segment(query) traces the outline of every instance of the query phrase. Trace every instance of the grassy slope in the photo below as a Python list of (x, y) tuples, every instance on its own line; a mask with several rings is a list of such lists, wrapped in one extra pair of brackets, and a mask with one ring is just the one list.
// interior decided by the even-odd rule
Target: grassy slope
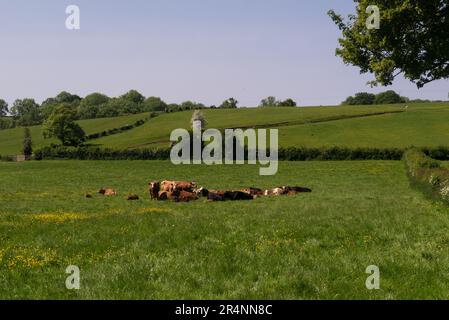
[[(110, 129), (122, 127), (128, 124), (132, 124), (141, 119), (145, 118), (149, 114), (139, 114), (113, 118), (109, 118), (86, 120), (79, 121), (79, 123), (83, 128), (87, 134), (91, 134), (101, 132)], [(21, 150), (24, 128), (13, 128), (15, 129), (0, 130), (0, 154), (7, 155), (20, 154)], [(34, 126), (30, 128), (33, 141), (34, 147), (40, 147), (57, 141), (53, 140), (44, 140), (42, 132), (41, 126)]]
[[(165, 162), (96, 162), (54, 161), (55, 162), (0, 163), (0, 294), (0, 298), (241, 298), (247, 299), (306, 298), (371, 298), (375, 299), (408, 298), (447, 298), (449, 254), (447, 250), (449, 221), (448, 209), (439, 204), (429, 202), (422, 194), (410, 188), (402, 162), (325, 162), (281, 163), (279, 175), (272, 177), (259, 177), (257, 166), (178, 167)], [(244, 202), (179, 204), (152, 202), (146, 198), (137, 202), (126, 202), (121, 198), (128, 192), (144, 195), (147, 181), (158, 178), (194, 179), (210, 187), (241, 187), (251, 185), (265, 187), (284, 184), (298, 184), (313, 187), (314, 193), (288, 198), (263, 198), (251, 203)], [(65, 268), (73, 263), (81, 268), (81, 291), (65, 290)], [(368, 291), (365, 287), (365, 269), (372, 264), (379, 266), (381, 271), (381, 291)], [(121, 192), (121, 197), (85, 199), (84, 192), (95, 190), (102, 186), (115, 187)]]
[[(208, 122), (208, 127), (220, 129), (228, 128), (254, 126), (262, 126), (288, 122), (294, 124), (339, 117), (351, 116), (401, 110), (401, 108), (397, 106), (351, 107), (324, 107), (302, 108), (259, 108), (231, 110), (205, 110), (204, 113)], [(192, 112), (186, 112), (163, 115), (153, 119), (143, 126), (124, 133), (95, 140), (92, 142), (106, 147), (119, 148), (132, 148), (158, 146), (166, 146), (172, 131), (178, 128), (188, 128)]]
[(302, 145), (311, 147), (322, 146), (376, 147), (382, 148), (389, 147), (427, 146), (432, 147), (449, 145), (449, 105), (443, 106), (411, 106), (408, 111), (403, 113), (363, 118), (342, 120), (323, 123), (284, 127), (280, 128), (280, 144), (284, 146), (295, 146)]

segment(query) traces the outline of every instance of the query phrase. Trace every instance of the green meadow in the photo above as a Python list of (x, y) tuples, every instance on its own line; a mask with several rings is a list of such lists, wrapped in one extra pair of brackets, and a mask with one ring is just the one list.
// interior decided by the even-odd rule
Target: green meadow
[[(147, 161), (113, 161), (107, 162), (56, 161), (52, 162), (0, 163), (0, 298), (55, 299), (379, 299), (449, 298), (448, 288), (449, 242), (449, 210), (441, 204), (432, 202), (410, 187), (402, 162), (386, 161), (281, 163), (279, 174), (273, 177), (259, 177), (257, 166), (173, 166), (169, 162)], [(268, 187), (285, 184), (309, 186), (314, 193), (282, 198), (259, 198), (252, 202), (211, 203), (201, 200), (194, 203), (181, 204), (150, 201), (145, 188), (149, 180), (173, 177), (183, 179), (195, 178), (198, 183), (213, 188)], [(78, 265), (81, 271), (81, 290), (70, 291), (65, 288), (65, 268), (70, 265)], [(381, 273), (381, 290), (371, 292), (365, 288), (366, 268), (370, 265), (379, 265)], [(91, 200), (84, 197), (85, 192), (94, 192), (103, 185), (119, 190), (119, 197), (107, 198), (96, 195)], [(130, 192), (140, 195), (141, 201), (129, 202), (122, 199)]]
[[(23, 163), (0, 163), (0, 299), (341, 299), (448, 299), (449, 233), (449, 207), (431, 200), (410, 186), (403, 161), (281, 162), (277, 176), (260, 177), (258, 166), (176, 166), (163, 161), (31, 161)], [(210, 128), (279, 128), (281, 146), (304, 146), (395, 147), (448, 145), (449, 103), (402, 106), (286, 108), (271, 109), (204, 110)], [(150, 180), (193, 180), (211, 189), (268, 188), (286, 185), (297, 185), (311, 188), (314, 192), (290, 197), (262, 197), (250, 202), (211, 203), (203, 200), (191, 203), (156, 202), (149, 199), (147, 185)], [(127, 148), (166, 146), (171, 129), (188, 127), (192, 111), (161, 115), (134, 129), (88, 142), (102, 147)], [(143, 114), (126, 117), (80, 121), (83, 128), (90, 134), (131, 124), (147, 116)], [(0, 154), (19, 153), (23, 128), (0, 131)], [(65, 288), (66, 269), (70, 264), (81, 268), (81, 290), (71, 291)], [(379, 266), (381, 274), (381, 290), (371, 291), (365, 288), (366, 268), (371, 265)], [(95, 192), (102, 187), (115, 188), (119, 193), (118, 197), (105, 198)], [(40, 127), (32, 127), (35, 148), (51, 142), (42, 140)], [(140, 201), (131, 202), (124, 199), (130, 193), (140, 195)], [(85, 198), (86, 193), (94, 194), (92, 199)]]

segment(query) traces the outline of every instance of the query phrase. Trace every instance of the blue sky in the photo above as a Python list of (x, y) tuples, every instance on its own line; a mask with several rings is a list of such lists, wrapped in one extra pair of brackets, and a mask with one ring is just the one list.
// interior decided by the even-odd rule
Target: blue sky
[[(11, 103), (15, 98), (33, 97), (39, 102), (64, 90), (83, 96), (96, 91), (116, 96), (135, 88), (147, 96), (156, 95), (169, 102), (192, 100), (216, 105), (230, 96), (237, 98), (241, 105), (254, 106), (264, 97), (270, 95), (282, 98), (292, 97), (302, 105), (323, 105), (340, 103), (346, 97), (360, 91), (377, 92), (385, 88), (370, 89), (365, 83), (373, 78), (368, 75), (360, 75), (358, 69), (344, 65), (335, 54), (339, 32), (325, 13), (332, 8), (341, 13), (352, 13), (355, 3), (351, 0), (120, 0), (39, 0), (0, 0), (0, 97)], [(390, 88), (413, 98), (448, 99), (449, 81), (437, 81), (420, 90), (404, 79), (400, 79)], [(71, 4), (79, 5), (81, 12), (81, 31), (70, 31), (65, 28), (65, 8)]]

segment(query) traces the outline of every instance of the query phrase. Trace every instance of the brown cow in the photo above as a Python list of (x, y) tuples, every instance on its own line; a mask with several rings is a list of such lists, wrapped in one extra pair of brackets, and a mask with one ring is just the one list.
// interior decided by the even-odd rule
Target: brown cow
[(193, 191), (197, 186), (195, 182), (189, 182), (179, 181), (175, 181), (174, 184), (174, 191), (177, 192), (182, 191), (193, 192)]
[(186, 202), (195, 201), (199, 199), (197, 195), (194, 193), (186, 191), (179, 191), (179, 193), (177, 193), (177, 200), (175, 201), (182, 202)]
[(105, 196), (116, 196), (117, 194), (118, 193), (114, 190), (109, 188), (104, 188), (100, 189), (98, 193), (101, 194)]
[(161, 201), (165, 201), (170, 200), (177, 201), (178, 197), (177, 195), (176, 195), (172, 192), (163, 191), (159, 191), (157, 198), (157, 200)]
[(160, 191), (173, 192), (174, 190), (175, 185), (175, 181), (162, 181), (160, 184)]
[(161, 184), (161, 191), (174, 192), (184, 191), (193, 192), (194, 188), (196, 188), (196, 183), (194, 182), (180, 181), (162, 181)]

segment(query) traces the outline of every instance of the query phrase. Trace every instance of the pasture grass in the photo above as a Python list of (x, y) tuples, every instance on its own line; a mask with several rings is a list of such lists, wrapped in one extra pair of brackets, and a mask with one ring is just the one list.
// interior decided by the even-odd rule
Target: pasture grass
[[(429, 201), (421, 193), (410, 188), (403, 163), (386, 161), (281, 163), (278, 175), (271, 177), (258, 176), (258, 166), (174, 166), (168, 162), (150, 161), (55, 161), (49, 162), (0, 163), (0, 299), (59, 299), (419, 299), (449, 298), (449, 250), (449, 210), (441, 204)], [(279, 185), (298, 185), (312, 187), (313, 193), (291, 197), (260, 198), (252, 202), (209, 203), (204, 201), (184, 204), (149, 201), (146, 190), (147, 181), (161, 178), (192, 180), (211, 188), (272, 187)], [(81, 291), (68, 291), (65, 287), (65, 268), (75, 264), (81, 268)], [(366, 268), (370, 265), (378, 265), (381, 271), (381, 291), (370, 291), (365, 288)], [(95, 195), (92, 200), (84, 197), (85, 192), (93, 192), (102, 187), (116, 188), (121, 195), (112, 199)], [(139, 202), (127, 202), (122, 198), (129, 193), (138, 193), (142, 198)]]
[(328, 147), (343, 147), (406, 148), (411, 146), (422, 147), (428, 147), (449, 146), (449, 129), (448, 125), (449, 115), (449, 105), (436, 105), (432, 106), (411, 106), (406, 112), (376, 116), (342, 120), (320, 123), (280, 127), (279, 140), (280, 145), (285, 146)]

